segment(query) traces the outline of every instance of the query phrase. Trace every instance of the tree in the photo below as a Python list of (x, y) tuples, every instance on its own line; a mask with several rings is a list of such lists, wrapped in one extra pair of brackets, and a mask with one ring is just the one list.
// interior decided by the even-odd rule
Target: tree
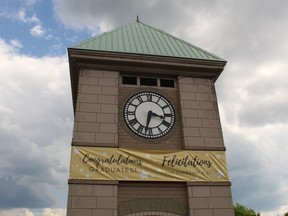
[(235, 216), (260, 216), (260, 213), (256, 213), (253, 209), (250, 209), (243, 205), (236, 203), (236, 205), (234, 205), (234, 208)]

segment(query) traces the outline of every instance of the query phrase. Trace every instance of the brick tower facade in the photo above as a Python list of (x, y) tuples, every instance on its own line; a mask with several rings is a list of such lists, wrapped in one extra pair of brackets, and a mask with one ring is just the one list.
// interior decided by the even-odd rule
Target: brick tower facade
[(214, 83), (224, 68), (226, 61), (214, 55), (153, 27), (136, 21), (88, 40), (68, 49), (72, 91), (75, 118), (72, 144), (67, 216), (85, 215), (90, 216), (136, 216), (155, 215), (178, 216), (234, 216), (232, 199), (225, 156), (225, 150), (220, 122)]

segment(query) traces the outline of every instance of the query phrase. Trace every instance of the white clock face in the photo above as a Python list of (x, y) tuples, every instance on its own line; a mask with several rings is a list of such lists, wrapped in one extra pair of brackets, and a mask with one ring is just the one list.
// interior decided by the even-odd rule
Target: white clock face
[(159, 94), (154, 92), (145, 91), (136, 94), (129, 98), (124, 107), (124, 118), (125, 122), (129, 129), (140, 137), (152, 139), (159, 138), (169, 133), (173, 127), (175, 122), (175, 112), (172, 105), (166, 98)]

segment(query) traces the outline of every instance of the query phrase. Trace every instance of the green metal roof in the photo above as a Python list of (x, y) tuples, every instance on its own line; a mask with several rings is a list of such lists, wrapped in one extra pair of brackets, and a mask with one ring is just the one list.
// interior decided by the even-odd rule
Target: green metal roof
[(86, 40), (72, 47), (73, 48), (89, 50), (115, 52), (128, 53), (146, 55), (153, 55), (169, 57), (185, 58), (194, 59), (204, 60), (219, 61), (225, 61), (225, 60), (217, 56), (191, 44), (165, 32), (156, 28), (152, 27), (137, 20), (128, 24)]

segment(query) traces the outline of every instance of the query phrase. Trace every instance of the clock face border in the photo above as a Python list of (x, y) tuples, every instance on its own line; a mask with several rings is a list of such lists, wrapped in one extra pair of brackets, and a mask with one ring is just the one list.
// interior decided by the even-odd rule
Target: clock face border
[(127, 97), (123, 105), (122, 114), (123, 119), (124, 123), (129, 131), (137, 137), (142, 139), (151, 141), (154, 140), (160, 140), (169, 135), (173, 129), (176, 121), (176, 113), (173, 104), (167, 99), (166, 95), (162, 93), (155, 89), (138, 89), (138, 91), (134, 92)]

